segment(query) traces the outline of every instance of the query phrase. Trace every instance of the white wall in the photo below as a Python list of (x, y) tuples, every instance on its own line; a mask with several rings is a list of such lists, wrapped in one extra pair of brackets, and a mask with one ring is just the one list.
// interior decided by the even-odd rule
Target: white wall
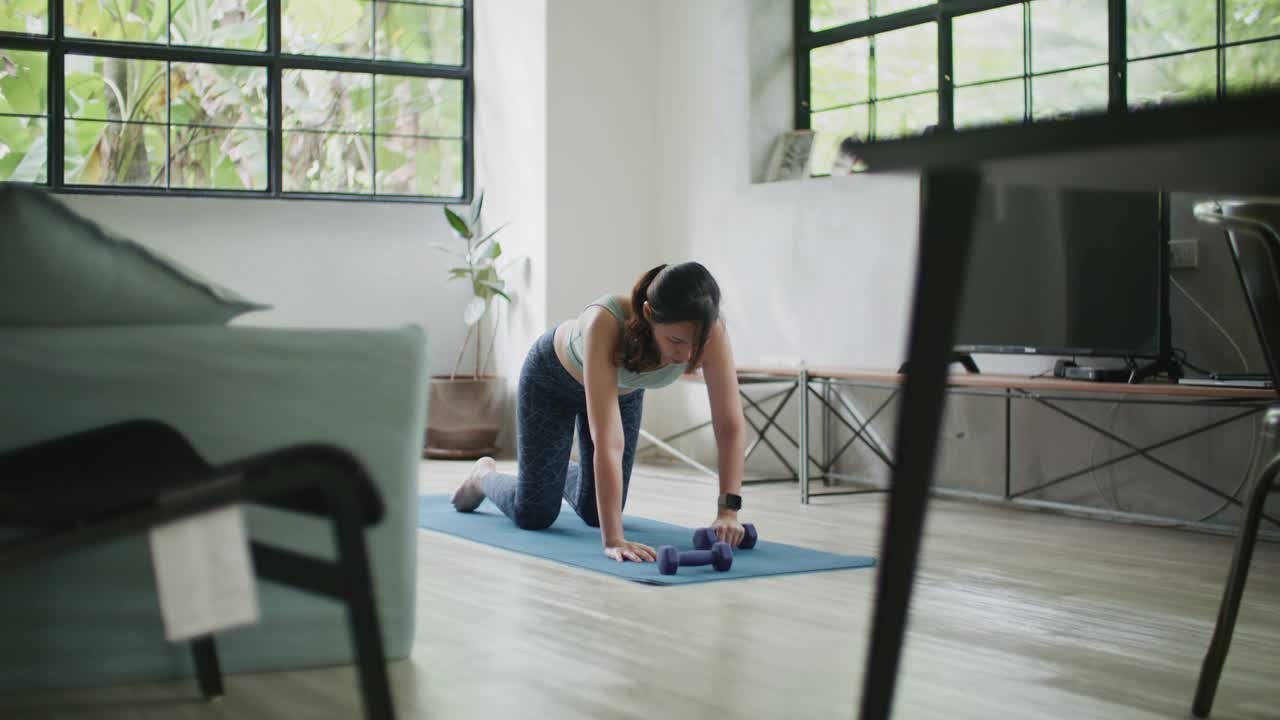
[[(498, 372), (508, 380), (509, 399), (513, 399), (521, 364), (528, 348), (548, 326), (547, 289), (548, 263), (548, 177), (547, 4), (546, 0), (487, 0), (475, 4), (476, 145), (477, 189), (485, 190), (485, 218), (490, 229), (509, 222), (498, 236), (506, 253), (527, 259), (509, 279), (514, 303), (501, 317), (495, 357)], [(504, 455), (514, 457), (514, 422), (512, 418), (498, 439)], [(508, 402), (509, 416), (514, 418), (515, 402)]]
[(655, 36), (659, 34), (657, 4), (624, 0), (551, 0), (548, 5), (547, 46), (547, 215), (548, 219), (547, 294), (548, 320), (552, 324), (578, 315), (587, 304), (604, 293), (627, 293), (642, 272), (661, 262), (679, 261), (668, 252), (675, 246), (658, 234), (656, 217), (666, 211), (655, 194), (655, 156), (659, 150), (655, 130), (657, 79), (653, 71)]
[(462, 283), (446, 284), (445, 256), (428, 248), (428, 241), (452, 238), (438, 206), (420, 204), (66, 195), (61, 197), (71, 208), (120, 234), (151, 246), (215, 281), (257, 301), (273, 305), (272, 310), (244, 315), (235, 324), (305, 327), (363, 327), (417, 324), (428, 330), (428, 345), (433, 371), (447, 371), (453, 360), (449, 351), (462, 340), (461, 310), (468, 290)]
[[(654, 188), (660, 213), (659, 233), (677, 245), (669, 252), (700, 260), (712, 270), (722, 287), (724, 313), (739, 364), (755, 364), (783, 358), (874, 367), (895, 367), (901, 360), (916, 245), (919, 185), (915, 176), (863, 176), (754, 185), (776, 134), (791, 122), (790, 3), (722, 0), (694, 3), (667, 0), (658, 4), (661, 29), (652, 56), (658, 78), (657, 116), (659, 160)], [(705, 393), (699, 388), (681, 387), (664, 393), (645, 423), (661, 432), (676, 429), (689, 418), (707, 419)]]

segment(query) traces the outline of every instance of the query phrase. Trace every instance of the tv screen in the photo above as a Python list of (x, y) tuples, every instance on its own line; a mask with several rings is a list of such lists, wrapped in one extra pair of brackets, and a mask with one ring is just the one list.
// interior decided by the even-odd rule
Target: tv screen
[(1159, 357), (1161, 346), (1165, 262), (1159, 193), (985, 185), (981, 191), (966, 284), (956, 338), (958, 352), (979, 352), (1130, 357)]

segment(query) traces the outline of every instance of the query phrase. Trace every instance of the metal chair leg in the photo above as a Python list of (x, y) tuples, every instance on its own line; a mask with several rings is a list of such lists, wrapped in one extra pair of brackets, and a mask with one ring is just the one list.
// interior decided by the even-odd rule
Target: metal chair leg
[(220, 697), (224, 694), (222, 678), (214, 637), (210, 635), (204, 635), (190, 641), (191, 649), (199, 687), (204, 698), (210, 700)]
[(1280, 456), (1274, 456), (1263, 470), (1249, 496), (1246, 516), (1235, 545), (1234, 554), (1213, 637), (1204, 660), (1191, 712), (1197, 717), (1206, 718), (1210, 712), (1230, 643), (1244, 589), (1264, 505), (1280, 465)]

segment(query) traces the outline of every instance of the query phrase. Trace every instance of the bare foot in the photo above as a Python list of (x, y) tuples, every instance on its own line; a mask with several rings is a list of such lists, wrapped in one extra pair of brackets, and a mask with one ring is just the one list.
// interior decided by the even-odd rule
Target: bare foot
[(485, 497), (481, 481), (484, 476), (497, 470), (496, 461), (491, 457), (485, 456), (476, 461), (467, 478), (454, 494), (451, 501), (457, 511), (462, 512), (472, 512), (482, 503)]

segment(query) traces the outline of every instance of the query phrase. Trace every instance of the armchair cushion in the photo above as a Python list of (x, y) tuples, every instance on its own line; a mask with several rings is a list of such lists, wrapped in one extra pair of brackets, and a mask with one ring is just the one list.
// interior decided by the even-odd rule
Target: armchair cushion
[(266, 308), (208, 280), (151, 249), (129, 240), (114, 237), (93, 223), (77, 215), (46, 191), (19, 185), (0, 185), (0, 326), (73, 326), (183, 324), (224, 324), (241, 313)]
[[(416, 496), (429, 392), (427, 337), (420, 328), (306, 329), (205, 325), (149, 326), (69, 328), (0, 328), (0, 453), (133, 418), (154, 418), (178, 430), (203, 460), (217, 467), (284, 447), (318, 443), (345, 449), (365, 467), (382, 501), (384, 518), (365, 533), (386, 657), (408, 658), (415, 637), (417, 552)], [(138, 535), (21, 569), (0, 578), (0, 693), (130, 683), (182, 677), (191, 674), (191, 652), (165, 641), (146, 536)], [(267, 581), (259, 586), (262, 622), (218, 634), (218, 654), (225, 673), (262, 672), (350, 663), (353, 653), (343, 609), (330, 600)], [(336, 558), (333, 529), (315, 518), (254, 503), (244, 510), (251, 539), (327, 560)], [(30, 530), (21, 524), (9, 525), (0, 511), (0, 541)], [(153, 468), (182, 460), (159, 458), (155, 450), (140, 460)]]

